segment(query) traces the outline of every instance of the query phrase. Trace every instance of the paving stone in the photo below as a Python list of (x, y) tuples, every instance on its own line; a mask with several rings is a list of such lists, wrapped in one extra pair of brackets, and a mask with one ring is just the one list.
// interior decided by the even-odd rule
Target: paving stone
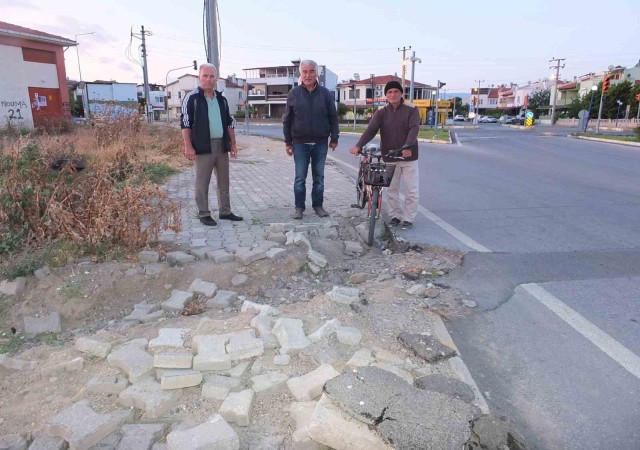
[(128, 376), (130, 382), (135, 383), (142, 378), (153, 373), (153, 358), (145, 350), (147, 343), (147, 339), (136, 339), (126, 343), (108, 355), (107, 360), (108, 364), (121, 370)]
[(355, 352), (351, 359), (347, 362), (346, 366), (350, 368), (355, 368), (369, 365), (375, 361), (375, 357), (372, 354), (372, 350), (364, 348)]
[(38, 280), (42, 280), (50, 276), (51, 275), (51, 271), (49, 267), (50, 266), (45, 265), (40, 268), (34, 270), (34, 275)]
[(336, 336), (339, 342), (346, 345), (355, 346), (359, 345), (362, 338), (362, 332), (358, 329), (354, 327), (339, 327), (336, 332)]
[(193, 247), (188, 250), (188, 253), (196, 257), (197, 259), (202, 260), (207, 259), (207, 253), (216, 250), (217, 248), (210, 246), (201, 246), (197, 247)]
[(402, 369), (394, 365), (386, 363), (380, 362), (375, 362), (369, 365), (372, 367), (375, 367), (386, 371), (392, 373), (405, 381), (410, 385), (413, 385), (414, 381), (413, 376), (409, 372)]
[(169, 265), (165, 263), (148, 263), (143, 266), (144, 272), (145, 274), (150, 275), (157, 275), (168, 269)]
[(255, 331), (252, 329), (251, 331), (253, 335), (245, 333), (237, 334), (231, 336), (228, 343), (226, 345), (226, 352), (230, 357), (232, 361), (247, 359), (262, 355), (264, 352), (264, 343), (262, 339), (255, 337)]
[(373, 347), (373, 352), (376, 362), (386, 363), (400, 367), (404, 367), (405, 361), (403, 356), (385, 349), (377, 347)]
[(67, 408), (55, 415), (46, 425), (46, 432), (49, 436), (62, 438), (69, 443), (69, 447), (73, 450), (86, 450), (116, 430), (126, 420), (130, 420), (132, 416), (131, 412), (119, 410), (109, 414), (98, 414), (92, 409), (88, 400), (83, 400)]
[(328, 294), (331, 300), (336, 303), (347, 305), (358, 302), (360, 293), (359, 289), (350, 287), (342, 286), (334, 286), (332, 290)]
[(287, 238), (284, 232), (279, 232), (277, 233), (269, 233), (266, 238), (267, 240), (278, 243), (282, 244), (286, 244)]
[(297, 246), (305, 245), (307, 249), (312, 249), (311, 244), (307, 237), (306, 237), (304, 233), (295, 231), (290, 231), (286, 233), (287, 240), (285, 244), (288, 246), (293, 244)]
[(163, 390), (160, 384), (150, 377), (146, 377), (121, 392), (119, 396), (119, 403), (123, 406), (130, 407), (134, 407), (144, 411), (147, 418), (158, 418), (175, 406), (179, 401), (182, 395), (182, 389)]
[(231, 282), (232, 286), (236, 287), (241, 286), (247, 283), (249, 278), (246, 274), (239, 274), (232, 277)]
[(207, 375), (202, 386), (202, 397), (209, 399), (224, 400), (232, 390), (236, 390), (240, 387), (242, 382), (241, 378), (237, 378), (218, 375)]
[(38, 363), (34, 361), (28, 361), (12, 358), (2, 354), (0, 354), (0, 367), (11, 370), (23, 371), (27, 371), (35, 369), (38, 365)]
[(217, 264), (229, 262), (233, 262), (235, 259), (235, 255), (229, 252), (224, 249), (220, 249), (212, 251), (206, 253), (207, 258), (214, 261)]
[(255, 316), (251, 319), (250, 324), (256, 331), (259, 337), (263, 340), (265, 348), (273, 349), (278, 347), (279, 343), (277, 337), (271, 332), (272, 326), (273, 318), (269, 316), (259, 314)]
[(219, 410), (219, 414), (228, 422), (235, 423), (240, 426), (249, 426), (251, 419), (251, 414), (255, 397), (255, 393), (253, 389), (247, 389), (242, 391), (230, 393), (223, 402)]
[(296, 354), (311, 344), (311, 341), (305, 336), (301, 319), (280, 318), (276, 322), (273, 328), (273, 332), (279, 341), (281, 348), (281, 353)]
[(235, 259), (244, 265), (248, 265), (256, 261), (267, 258), (265, 249), (261, 247), (257, 247), (253, 249), (246, 248), (242, 248), (237, 251), (235, 255)]
[(143, 302), (134, 305), (134, 309), (131, 314), (123, 318), (123, 320), (128, 321), (135, 321), (141, 323), (145, 323), (156, 320), (160, 318), (165, 317), (165, 311), (158, 311), (158, 305)]
[(308, 267), (311, 272), (315, 275), (317, 275), (321, 273), (322, 272), (322, 268), (319, 266), (310, 261), (307, 264)]
[(181, 369), (192, 368), (193, 354), (186, 351), (180, 352), (170, 352), (166, 351), (164, 352), (159, 352), (154, 354), (153, 363), (154, 368)]
[(329, 447), (315, 441), (313, 441), (309, 435), (309, 425), (314, 411), (317, 405), (318, 401), (310, 401), (306, 402), (293, 402), (289, 408), (289, 412), (296, 425), (296, 429), (291, 436), (292, 446), (294, 450), (329, 450)]
[(351, 417), (334, 404), (324, 393), (320, 399), (310, 419), (308, 430), (309, 436), (315, 441), (336, 449), (363, 450), (393, 450), (393, 448), (385, 443), (381, 437), (366, 424)]
[(438, 392), (447, 395), (451, 397), (458, 398), (468, 403), (473, 403), (475, 399), (474, 393), (470, 386), (458, 379), (438, 374), (429, 375), (421, 377), (415, 380), (415, 386), (420, 389), (430, 391)]
[(202, 382), (203, 377), (202, 372), (189, 369), (166, 369), (161, 377), (161, 388), (164, 390), (171, 390), (197, 386)]
[(193, 369), (202, 371), (219, 370), (227, 370), (232, 368), (231, 358), (226, 352), (225, 346), (227, 341), (226, 337), (215, 335), (198, 335), (193, 338), (193, 343), (197, 353), (194, 357), (193, 362)]
[(40, 375), (43, 377), (47, 377), (55, 374), (64, 373), (73, 373), (82, 371), (83, 367), (83, 357), (78, 357), (71, 360), (49, 365), (45, 366), (40, 369)]
[(28, 445), (27, 434), (9, 434), (7, 435), (0, 435), (0, 450), (27, 450)]
[(100, 442), (92, 446), (90, 450), (115, 450), (122, 436), (119, 432), (115, 432), (103, 438)]
[(340, 320), (336, 318), (334, 319), (328, 320), (317, 330), (309, 335), (308, 338), (311, 342), (317, 342), (324, 338), (328, 338), (341, 327)]
[(308, 257), (309, 261), (318, 266), (322, 268), (326, 267), (328, 263), (328, 262), (325, 256), (318, 252), (312, 249), (309, 249), (307, 255), (307, 259)]
[(238, 296), (237, 292), (233, 291), (222, 290), (218, 290), (214, 297), (205, 302), (208, 307), (217, 308), (223, 309), (230, 306), (236, 300)]
[(154, 443), (161, 439), (167, 427), (167, 424), (126, 424), (121, 427), (122, 438), (117, 445), (116, 450), (149, 450)]
[(265, 395), (276, 393), (284, 392), (288, 391), (286, 382), (289, 378), (289, 376), (281, 372), (271, 372), (261, 375), (257, 375), (251, 378), (252, 387), (253, 389), (259, 397)]
[(424, 296), (425, 293), (427, 289), (426, 286), (425, 286), (421, 284), (417, 283), (412, 285), (405, 291), (405, 292), (410, 295), (420, 296)]
[(291, 359), (290, 355), (286, 354), (282, 355), (283, 354), (277, 354), (279, 355), (275, 355), (273, 361), (274, 365), (283, 366), (289, 365)]
[(321, 366), (303, 376), (290, 378), (287, 382), (287, 385), (291, 393), (297, 401), (310, 401), (320, 396), (324, 385), (327, 381), (341, 374), (328, 364), (322, 364)]
[(331, 227), (329, 228), (321, 228), (317, 230), (319, 236), (323, 238), (330, 239), (336, 239), (340, 237), (336, 228)]
[(245, 300), (242, 305), (241, 312), (245, 312), (249, 310), (254, 310), (263, 316), (268, 315), (276, 315), (280, 312), (277, 309), (269, 305), (265, 304), (256, 303), (248, 300)]
[(12, 296), (19, 295), (24, 292), (26, 285), (26, 277), (18, 277), (11, 281), (6, 280), (0, 281), (0, 293), (8, 296)]
[(242, 378), (247, 374), (253, 362), (249, 361), (242, 361), (230, 369), (225, 372), (227, 375), (233, 378)]
[(344, 253), (349, 256), (360, 256), (364, 254), (365, 252), (364, 248), (359, 243), (351, 241), (345, 241), (344, 244), (345, 244), (345, 248)]
[(162, 347), (184, 348), (184, 342), (190, 331), (188, 328), (162, 328), (158, 330), (158, 337), (149, 341), (148, 347), (151, 349)]
[[(63, 438), (59, 437), (53, 437), (44, 435), (36, 437), (28, 448), (30, 450), (67, 450), (69, 447), (67, 442)], [(0, 448), (3, 448), (1, 444), (0, 443)]]
[(408, 348), (410, 349), (419, 357), (430, 363), (435, 363), (441, 360), (449, 358), (456, 355), (456, 351), (443, 344), (434, 337), (418, 334), (414, 334), (403, 332), (398, 336), (398, 340)]
[(267, 252), (267, 258), (273, 261), (277, 260), (286, 255), (286, 250), (282, 248), (275, 247), (270, 249)]
[(214, 296), (217, 290), (217, 284), (213, 283), (201, 280), (202, 279), (196, 278), (191, 284), (188, 290), (195, 293), (203, 295), (206, 297), (210, 297)]
[(193, 262), (196, 258), (193, 256), (181, 251), (175, 251), (173, 252), (168, 252), (166, 255), (167, 263), (172, 264), (180, 265), (187, 264)]
[(290, 231), (294, 229), (294, 224), (290, 223), (270, 223), (269, 226), (269, 231), (272, 233), (284, 233), (288, 231)]
[(193, 299), (193, 293), (179, 290), (173, 290), (169, 299), (161, 303), (161, 308), (166, 311), (181, 311), (185, 306), (185, 304)]
[(396, 448), (460, 449), (471, 436), (470, 422), (480, 414), (477, 408), (462, 401), (433, 391), (424, 391), (404, 383), (397, 376), (376, 367), (361, 367), (355, 372), (347, 372), (327, 382), (323, 392), (341, 409), (365, 424), (372, 426), (388, 442), (392, 442)]
[(119, 394), (127, 388), (129, 384), (126, 377), (119, 375), (103, 377), (96, 377), (90, 380), (85, 387), (85, 391), (93, 393), (112, 394)]
[(160, 261), (160, 253), (155, 251), (140, 251), (138, 254), (138, 261), (142, 263), (156, 263)]
[(80, 352), (88, 354), (95, 357), (103, 359), (107, 357), (111, 350), (111, 344), (93, 339), (87, 338), (82, 337), (77, 339), (75, 343), (75, 349)]
[(61, 325), (59, 313), (54, 311), (45, 316), (39, 317), (34, 317), (24, 316), (24, 326), (25, 334), (30, 335), (36, 335), (44, 333), (57, 333), (61, 332)]
[(206, 422), (190, 429), (172, 431), (167, 437), (167, 446), (168, 450), (236, 450), (240, 449), (239, 437), (233, 428), (223, 419), (221, 415), (217, 414), (208, 419)]

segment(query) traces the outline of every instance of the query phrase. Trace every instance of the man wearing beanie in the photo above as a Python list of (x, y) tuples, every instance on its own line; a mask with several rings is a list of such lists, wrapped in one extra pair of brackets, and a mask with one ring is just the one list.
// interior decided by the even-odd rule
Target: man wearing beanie
[[(418, 108), (404, 104), (402, 85), (396, 80), (391, 80), (385, 86), (384, 91), (388, 104), (383, 108), (375, 112), (366, 129), (355, 146), (350, 149), (350, 153), (355, 155), (380, 132), (381, 150), (384, 161), (394, 163), (396, 167), (392, 181), (387, 191), (388, 195), (388, 213), (391, 218), (389, 223), (393, 226), (401, 225), (405, 229), (412, 227), (417, 213), (418, 199), (418, 147), (417, 138), (419, 130), (420, 120)], [(410, 146), (402, 151), (403, 160), (397, 160), (387, 157), (389, 151), (400, 149), (405, 146)], [(400, 200), (400, 187), (402, 183), (405, 198), (404, 205)]]

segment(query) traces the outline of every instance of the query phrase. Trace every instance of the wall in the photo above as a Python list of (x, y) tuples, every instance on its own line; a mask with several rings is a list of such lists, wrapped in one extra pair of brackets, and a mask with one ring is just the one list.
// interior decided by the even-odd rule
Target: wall
[(125, 83), (103, 84), (85, 83), (85, 95), (83, 95), (83, 100), (85, 109), (92, 116), (103, 116), (130, 115), (137, 114), (139, 110), (139, 104), (137, 100), (137, 91), (135, 83)]

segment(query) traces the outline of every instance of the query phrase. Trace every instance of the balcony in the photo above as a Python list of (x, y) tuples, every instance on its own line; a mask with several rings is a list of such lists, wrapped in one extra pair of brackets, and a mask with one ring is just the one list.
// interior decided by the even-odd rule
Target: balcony
[(278, 77), (274, 76), (267, 76), (269, 77), (252, 78), (248, 78), (247, 81), (248, 84), (257, 85), (266, 85), (270, 86), (279, 85), (293, 85), (297, 78), (282, 76)]

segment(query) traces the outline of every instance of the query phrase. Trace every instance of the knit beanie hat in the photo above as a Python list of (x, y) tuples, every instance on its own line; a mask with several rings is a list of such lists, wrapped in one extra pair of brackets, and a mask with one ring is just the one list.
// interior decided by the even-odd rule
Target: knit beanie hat
[(384, 92), (385, 96), (387, 92), (387, 91), (391, 89), (397, 89), (402, 93), (403, 90), (400, 82), (393, 80), (391, 81), (390, 81), (385, 85)]

